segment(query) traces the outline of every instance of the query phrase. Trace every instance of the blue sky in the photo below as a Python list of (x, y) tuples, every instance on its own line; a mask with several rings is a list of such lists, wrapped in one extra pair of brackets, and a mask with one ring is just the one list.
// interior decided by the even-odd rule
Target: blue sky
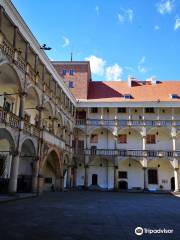
[(106, 0), (75, 0), (45, 0), (41, 1), (33, 0), (12, 0), (15, 6), (22, 16), (38, 40), (40, 44), (45, 43), (53, 49), (47, 54), (51, 60), (70, 60), (70, 53), (73, 52), (73, 60), (90, 60), (93, 76), (93, 80), (126, 80), (129, 74), (139, 79), (144, 80), (154, 76), (160, 80), (176, 80), (180, 79), (180, 0)]

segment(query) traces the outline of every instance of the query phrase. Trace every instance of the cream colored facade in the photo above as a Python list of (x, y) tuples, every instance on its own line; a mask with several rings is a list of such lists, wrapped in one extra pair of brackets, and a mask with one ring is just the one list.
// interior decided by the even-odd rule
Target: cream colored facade
[[(180, 104), (172, 102), (150, 103), (114, 103), (77, 101), (66, 86), (61, 78), (55, 70), (48, 58), (10, 1), (0, 0), (0, 17), (0, 165), (0, 186), (2, 191), (17, 192), (30, 191), (37, 192), (53, 190), (62, 190), (71, 187), (87, 187), (106, 189), (123, 189), (142, 190), (146, 189), (157, 190), (171, 190), (179, 191), (180, 185), (179, 175), (180, 141)], [(76, 111), (86, 111), (86, 119), (76, 119)], [(155, 143), (146, 143), (149, 135), (155, 136)], [(120, 143), (118, 138), (123, 135), (126, 139), (125, 143)], [(154, 109), (154, 113), (145, 113), (148, 107)], [(126, 108), (125, 113), (118, 113), (118, 108)], [(97, 108), (97, 113), (92, 113), (92, 108)], [(96, 140), (92, 140), (94, 135)]]

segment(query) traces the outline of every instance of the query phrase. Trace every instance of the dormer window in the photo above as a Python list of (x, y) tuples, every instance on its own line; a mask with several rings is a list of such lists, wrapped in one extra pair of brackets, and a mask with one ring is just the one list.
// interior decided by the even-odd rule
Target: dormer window
[(170, 94), (171, 99), (179, 99), (180, 98), (178, 94)]
[(63, 69), (62, 71), (62, 75), (66, 75), (66, 69)]
[(130, 94), (124, 94), (124, 99), (132, 99), (132, 95)]
[(74, 75), (74, 69), (70, 69), (69, 73), (70, 75)]
[(74, 88), (74, 82), (73, 81), (69, 81), (69, 88)]

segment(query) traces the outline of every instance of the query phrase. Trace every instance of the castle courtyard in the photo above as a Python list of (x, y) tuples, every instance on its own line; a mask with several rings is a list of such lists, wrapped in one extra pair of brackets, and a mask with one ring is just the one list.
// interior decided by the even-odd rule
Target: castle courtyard
[[(124, 193), (116, 192), (94, 192), (79, 191), (75, 192), (70, 192), (46, 193), (40, 197), (0, 204), (0, 211), (1, 215), (0, 222), (0, 239), (17, 240), (25, 239), (36, 240), (45, 239), (60, 240), (102, 240), (106, 240), (147, 239), (179, 239), (180, 233), (180, 217), (179, 198), (169, 194)], [(150, 229), (166, 229), (173, 230), (173, 233), (162, 234), (144, 234), (141, 236), (136, 236), (134, 232), (136, 227), (140, 227)]]

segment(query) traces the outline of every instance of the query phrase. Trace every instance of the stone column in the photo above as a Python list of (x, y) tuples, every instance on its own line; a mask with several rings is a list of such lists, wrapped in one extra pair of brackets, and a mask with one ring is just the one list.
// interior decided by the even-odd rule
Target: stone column
[(38, 176), (39, 164), (39, 160), (37, 160), (33, 162), (33, 166), (32, 181), (32, 191), (33, 193), (37, 193), (38, 191)]
[(66, 187), (69, 188), (71, 187), (71, 167), (68, 167), (67, 172), (67, 182)]
[(42, 176), (38, 176), (38, 193), (40, 196), (43, 192), (44, 186), (44, 177)]
[(176, 192), (180, 191), (180, 187), (179, 176), (179, 168), (175, 168), (174, 171), (175, 185), (175, 192)]
[(19, 166), (20, 153), (19, 153), (12, 159), (11, 170), (9, 184), (8, 189), (9, 187), (9, 192), (11, 193), (15, 193), (17, 190), (17, 180), (18, 176)]
[(178, 160), (174, 158), (173, 162), (174, 168), (174, 173), (175, 187), (175, 192), (180, 191), (180, 183), (179, 168), (179, 164)]
[(118, 167), (116, 164), (114, 167), (114, 189), (115, 191), (118, 190)]
[(88, 169), (89, 171), (89, 167), (87, 164), (85, 167), (85, 174), (84, 181), (84, 185), (87, 190), (88, 187), (88, 181), (89, 173)]
[(73, 187), (76, 187), (77, 185), (77, 167), (75, 165), (74, 169), (73, 182)]
[(128, 108), (128, 115), (129, 113), (128, 117), (129, 121), (132, 120), (131, 112), (131, 108)]
[(172, 121), (175, 120), (175, 110), (176, 109), (172, 108), (172, 110), (171, 114), (172, 112), (171, 117)]
[(148, 188), (148, 180), (147, 171), (147, 167), (143, 167), (144, 175), (144, 190), (145, 192)]
[(64, 176), (61, 176), (60, 179), (60, 191), (64, 191)]
[(160, 120), (160, 110), (161, 109), (157, 108), (157, 120)]

